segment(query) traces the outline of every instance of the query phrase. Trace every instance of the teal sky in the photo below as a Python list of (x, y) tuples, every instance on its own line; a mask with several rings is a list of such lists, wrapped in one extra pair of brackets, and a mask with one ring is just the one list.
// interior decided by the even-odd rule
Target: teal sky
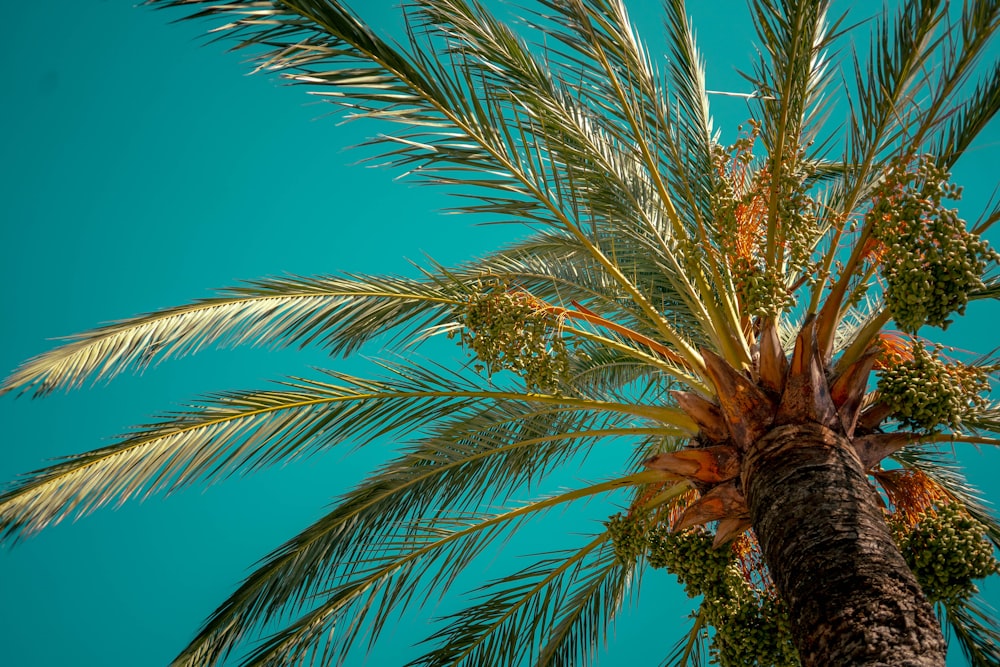
[[(0, 179), (0, 283), (3, 294), (0, 373), (53, 346), (52, 337), (70, 335), (104, 322), (209, 296), (213, 290), (263, 276), (344, 272), (413, 273), (407, 261), (429, 255), (446, 265), (468, 259), (518, 235), (518, 227), (475, 227), (466, 219), (436, 213), (450, 203), (443, 191), (414, 186), (392, 172), (354, 165), (360, 154), (343, 150), (380, 130), (362, 122), (340, 127), (331, 109), (264, 75), (249, 77), (240, 57), (199, 41), (203, 25), (167, 23), (174, 16), (116, 0), (81, 2), (60, 0), (39, 11), (22, 3), (4, 13), (12, 29), (0, 46), (0, 68), (7, 91), (0, 112), (4, 132)], [(257, 560), (317, 517), (331, 501), (391, 451), (389, 442), (348, 456), (346, 449), (212, 486), (197, 487), (65, 523), (0, 554), (0, 663), (22, 667), (150, 667), (166, 665)], [(100, 447), (117, 433), (208, 392), (253, 387), (318, 366), (364, 374), (366, 361), (331, 359), (317, 351), (241, 349), (201, 353), (96, 387), (35, 401), (5, 397), (0, 402), (4, 435), (0, 449), (0, 482), (43, 466), (50, 458)], [(667, 574), (650, 572), (635, 607), (624, 614), (608, 644), (606, 664), (656, 665), (685, 626), (688, 603)], [(709, 89), (746, 91), (736, 69), (753, 57), (752, 30), (743, 2), (692, 3), (699, 37), (709, 61)], [(963, 215), (975, 220), (995, 187), (999, 132), (995, 122), (956, 169), (955, 180), (967, 187)], [(347, 666), (398, 664), (415, 655), (409, 645), (425, 635), (427, 616), (448, 609), (434, 600), (384, 635), (367, 661), (361, 652)], [(999, 346), (997, 305), (976, 303), (944, 336), (952, 346), (984, 352)], [(561, 535), (585, 531), (587, 516), (605, 517), (617, 509), (590, 505), (580, 514), (557, 515), (521, 538), (521, 554), (566, 546)], [(972, 478), (993, 500), (1000, 498), (1000, 452), (965, 447), (958, 451)], [(715, 97), (716, 122), (728, 141), (748, 114), (743, 101)], [(655, 46), (660, 40), (658, 0), (629, 0), (638, 24)], [(391, 2), (358, 1), (374, 24), (399, 27)], [(611, 446), (595, 451), (590, 470), (617, 470), (626, 454)], [(491, 573), (522, 564), (506, 551), (482, 567)], [(1000, 608), (1000, 587), (993, 581), (985, 596)], [(956, 650), (949, 664), (964, 665)]]

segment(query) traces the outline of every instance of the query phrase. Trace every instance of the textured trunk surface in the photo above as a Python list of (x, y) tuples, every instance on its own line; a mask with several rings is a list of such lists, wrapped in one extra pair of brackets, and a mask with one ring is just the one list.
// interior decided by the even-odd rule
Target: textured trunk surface
[(789, 606), (793, 632), (804, 665), (828, 667), (875, 665), (910, 666), (944, 666), (946, 646), (934, 613), (892, 540), (875, 493), (852, 446), (845, 438), (818, 424), (777, 426), (752, 446), (744, 459), (742, 476), (753, 525), (778, 590)]

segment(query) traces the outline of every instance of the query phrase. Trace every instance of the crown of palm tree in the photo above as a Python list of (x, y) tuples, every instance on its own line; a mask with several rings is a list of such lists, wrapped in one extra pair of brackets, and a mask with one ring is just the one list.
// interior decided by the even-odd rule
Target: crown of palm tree
[[(282, 381), (270, 390), (219, 393), (134, 431), (110, 446), (75, 456), (24, 477), (0, 496), (0, 537), (11, 542), (111, 503), (267, 466), (346, 442), (358, 447), (388, 436), (405, 438), (407, 447), (345, 495), (329, 513), (274, 551), (217, 610), (174, 664), (194, 666), (221, 663), (253, 633), (282, 624), (250, 653), (247, 665), (331, 663), (430, 591), (443, 593), (484, 550), (550, 508), (626, 490), (630, 507), (569, 551), (544, 555), (526, 568), (485, 584), (483, 598), (448, 619), (416, 665), (583, 664), (589, 660), (642, 569), (658, 558), (688, 581), (674, 553), (704, 538), (737, 567), (757, 603), (779, 614), (783, 595), (797, 611), (794, 585), (777, 565), (753, 480), (774, 458), (792, 451), (775, 433), (792, 428), (803, 442), (823, 428), (847, 444), (861, 474), (877, 486), (896, 529), (911, 529), (938, 509), (953, 503), (998, 545), (1000, 527), (959, 474), (933, 448), (940, 443), (998, 444), (999, 410), (985, 396), (995, 361), (987, 357), (961, 364), (916, 335), (998, 292), (995, 255), (979, 237), (1000, 217), (1000, 205), (985, 212), (971, 230), (950, 207), (949, 171), (1000, 107), (1000, 68), (983, 66), (1000, 17), (1000, 3), (914, 2), (871, 19), (872, 53), (837, 52), (854, 29), (829, 15), (829, 3), (759, 0), (751, 5), (762, 52), (749, 73), (753, 117), (732, 146), (720, 146), (710, 116), (702, 63), (682, 1), (664, 3), (670, 52), (662, 71), (639, 40), (620, 0), (539, 0), (525, 22), (534, 42), (500, 22), (475, 0), (416, 0), (406, 8), (408, 42), (398, 44), (377, 34), (336, 0), (162, 0), (217, 22), (215, 32), (251, 53), (260, 70), (279, 74), (361, 117), (393, 124), (370, 142), (385, 163), (463, 196), (456, 211), (529, 225), (527, 239), (461, 266), (426, 265), (420, 278), (358, 275), (265, 279), (225, 291), (216, 297), (106, 325), (26, 362), (6, 379), (2, 391), (46, 395), (215, 345), (315, 345), (345, 355), (376, 339), (405, 354), (430, 337), (449, 336), (469, 352), (469, 366), (451, 369), (412, 359), (382, 364), (381, 376), (370, 380), (333, 371)], [(612, 437), (632, 443), (617, 477), (525, 502), (519, 494)], [(940, 608), (974, 665), (997, 664), (1000, 630), (973, 597), (942, 598)], [(705, 625), (723, 629), (711, 606), (704, 605), (670, 660), (693, 660)], [(722, 638), (713, 655), (729, 661)], [(701, 582), (706, 600), (721, 591)], [(841, 73), (829, 52), (849, 63)]]

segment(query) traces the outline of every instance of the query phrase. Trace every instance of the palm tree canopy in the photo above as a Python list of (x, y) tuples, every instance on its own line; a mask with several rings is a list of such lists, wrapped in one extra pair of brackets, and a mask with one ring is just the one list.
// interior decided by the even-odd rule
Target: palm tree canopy
[[(20, 477), (0, 497), (0, 539), (12, 543), (105, 505), (261, 470), (314, 454), (394, 441), (398, 449), (310, 525), (272, 551), (205, 623), (174, 665), (218, 664), (236, 655), (250, 665), (331, 663), (374, 642), (411, 609), (465, 586), (494, 548), (551, 511), (588, 503), (613, 516), (512, 570), (479, 583), (465, 605), (445, 614), (412, 664), (582, 664), (592, 659), (649, 566), (668, 568), (704, 599), (674, 651), (662, 647), (668, 665), (706, 659), (701, 630), (716, 627), (711, 657), (729, 665), (739, 623), (710, 605), (713, 596), (742, 595), (773, 621), (784, 613), (756, 547), (740, 479), (753, 446), (772, 427), (812, 409), (812, 421), (841, 429), (881, 495), (904, 557), (921, 578), (921, 555), (939, 547), (930, 528), (951, 520), (974, 538), (963, 547), (977, 579), (994, 571), (1000, 526), (946, 454), (975, 445), (996, 446), (1000, 420), (989, 390), (997, 359), (940, 347), (941, 329), (997, 294), (997, 255), (981, 237), (1000, 216), (996, 205), (958, 213), (951, 174), (1000, 106), (1000, 73), (992, 49), (1000, 3), (982, 1), (959, 9), (928, 0), (864, 17), (842, 16), (825, 2), (753, 2), (759, 57), (744, 67), (749, 120), (721, 135), (711, 116), (703, 62), (683, 2), (665, 2), (666, 55), (653, 56), (616, 0), (537, 1), (514, 28), (473, 0), (417, 0), (405, 6), (406, 36), (397, 39), (371, 28), (353, 8), (333, 0), (151, 2), (181, 8), (255, 63), (339, 107), (347, 118), (381, 120), (380, 131), (363, 147), (370, 160), (457, 195), (454, 212), (527, 226), (529, 232), (503, 248), (449, 267), (427, 260), (408, 276), (349, 273), (259, 279), (192, 303), (110, 323), (74, 338), (17, 366), (0, 390), (42, 397), (210, 348), (246, 345), (314, 347), (339, 356), (379, 347), (386, 351), (367, 376), (323, 369), (257, 389), (208, 394), (105, 445)], [(996, 664), (1000, 629), (966, 583), (933, 586), (919, 582), (972, 664)], [(618, 459), (594, 481), (567, 476), (593, 451), (614, 447)], [(805, 391), (813, 363), (825, 404), (793, 408), (784, 396)], [(450, 339), (467, 355), (456, 366), (428, 361)], [(740, 565), (743, 578), (714, 580), (708, 564), (721, 552), (720, 571)], [(770, 646), (774, 665), (798, 661), (790, 644)]]

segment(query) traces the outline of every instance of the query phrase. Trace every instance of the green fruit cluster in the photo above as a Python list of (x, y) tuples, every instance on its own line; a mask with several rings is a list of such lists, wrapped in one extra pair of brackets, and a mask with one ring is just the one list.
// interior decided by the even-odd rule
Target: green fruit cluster
[(672, 532), (663, 526), (657, 526), (648, 534), (648, 561), (653, 568), (664, 568), (676, 576), (684, 586), (689, 597), (695, 597), (720, 587), (729, 567), (734, 563), (734, 557), (730, 548), (713, 548), (713, 536), (700, 530), (690, 530), (679, 532)]
[(769, 597), (760, 597), (743, 582), (746, 589), (740, 592), (733, 592), (725, 602), (707, 606), (708, 620), (715, 628), (711, 651), (717, 664), (727, 667), (798, 667), (801, 663), (797, 652), (792, 641), (790, 619), (786, 608), (778, 601)]
[(894, 415), (904, 427), (931, 430), (942, 425), (952, 428), (959, 428), (964, 417), (985, 406), (988, 401), (981, 395), (989, 390), (987, 373), (981, 369), (957, 363), (948, 363), (940, 359), (936, 350), (930, 351), (918, 340), (912, 347), (912, 358), (893, 365), (881, 372), (878, 384), (882, 399), (892, 410)]
[(865, 218), (872, 226), (874, 237), (885, 246), (880, 272), (886, 281), (885, 301), (899, 329), (913, 334), (924, 324), (947, 327), (951, 313), (964, 313), (969, 293), (983, 286), (982, 277), (989, 261), (999, 258), (978, 235), (969, 232), (955, 210), (945, 207), (943, 199), (960, 199), (960, 189), (949, 183), (950, 173), (936, 166), (928, 156), (915, 161), (911, 170), (900, 165), (875, 194), (875, 203)]
[(623, 567), (631, 567), (647, 550), (648, 545), (647, 534), (647, 523), (638, 517), (618, 514), (609, 517), (605, 527), (611, 538), (616, 558)]
[(461, 341), (467, 349), (471, 349), (481, 363), (475, 367), (490, 374), (504, 370), (510, 370), (523, 376), (528, 390), (556, 394), (569, 369), (569, 356), (566, 345), (559, 335), (552, 315), (540, 309), (527, 293), (507, 290), (505, 285), (497, 284), (473, 294), (465, 305), (462, 314), (464, 329), (461, 333)]
[[(759, 254), (759, 239), (748, 239), (745, 229), (741, 229), (740, 217), (747, 215), (741, 209), (752, 203), (757, 187), (748, 187), (747, 183), (734, 184), (734, 179), (742, 180), (748, 177), (753, 159), (753, 145), (760, 132), (754, 124), (745, 135), (741, 126), (738, 140), (728, 147), (713, 145), (713, 168), (718, 177), (714, 181), (710, 195), (714, 240), (729, 266), (734, 288), (745, 310), (754, 315), (764, 315), (773, 312), (776, 281), (764, 279)], [(785, 291), (782, 285), (779, 294)]]
[(689, 530), (674, 534), (659, 525), (648, 533), (648, 562), (654, 567), (665, 568), (676, 576), (684, 586), (689, 597), (703, 595), (702, 611), (708, 624), (715, 628), (710, 649), (715, 662), (723, 667), (762, 665), (778, 667), (798, 667), (800, 662), (792, 640), (789, 615), (783, 604), (750, 584), (739, 570), (731, 548), (714, 548), (712, 535), (699, 530)]
[(776, 212), (781, 257), (779, 270), (765, 266), (763, 228), (767, 214), (762, 207), (768, 207), (773, 185), (769, 174), (762, 170), (752, 170), (750, 166), (754, 160), (753, 145), (759, 134), (759, 127), (751, 121), (751, 130), (726, 149), (716, 146), (713, 152), (713, 164), (718, 177), (713, 184), (711, 203), (715, 242), (728, 263), (734, 287), (747, 316), (764, 318), (773, 317), (795, 305), (795, 300), (789, 291), (786, 276), (801, 273), (808, 265), (819, 234), (816, 212), (817, 202), (808, 195), (806, 172), (801, 168), (802, 153), (786, 158), (777, 186), (781, 193)]
[(731, 269), (735, 286), (746, 314), (751, 317), (770, 318), (795, 305), (794, 300), (781, 276), (767, 270), (763, 267), (742, 258), (736, 258)]
[(805, 153), (804, 149), (786, 158), (779, 185), (780, 196), (777, 212), (783, 250), (783, 261), (786, 265), (786, 272), (791, 275), (800, 274), (809, 264), (813, 250), (821, 233), (817, 221), (818, 202), (808, 194), (807, 173), (803, 168)]
[(986, 528), (972, 517), (956, 502), (922, 515), (919, 521), (900, 541), (900, 550), (931, 603), (942, 602), (946, 604), (961, 603), (977, 592), (973, 579), (984, 578), (1000, 571), (1000, 565), (994, 556), (992, 544), (985, 538)]

